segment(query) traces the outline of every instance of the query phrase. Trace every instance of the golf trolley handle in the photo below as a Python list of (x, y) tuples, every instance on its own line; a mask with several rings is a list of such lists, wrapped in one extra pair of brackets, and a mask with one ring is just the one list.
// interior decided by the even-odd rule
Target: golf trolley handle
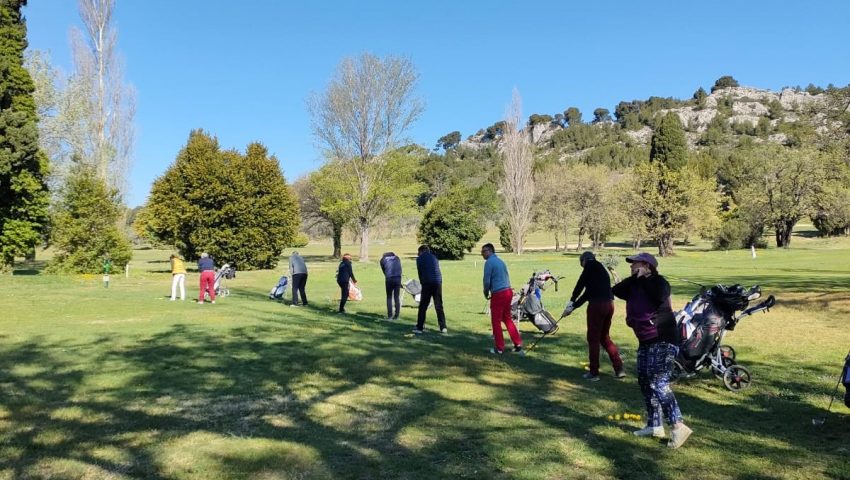
[(747, 309), (743, 311), (739, 318), (745, 316), (751, 315), (756, 312), (763, 311), (767, 312), (772, 307), (775, 305), (776, 301), (775, 297), (771, 294), (767, 299), (757, 305)]

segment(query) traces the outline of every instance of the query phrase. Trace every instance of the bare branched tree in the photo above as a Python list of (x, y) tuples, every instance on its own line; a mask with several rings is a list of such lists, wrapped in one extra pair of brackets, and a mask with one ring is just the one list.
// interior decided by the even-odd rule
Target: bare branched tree
[(85, 31), (73, 28), (71, 34), (72, 50), (75, 70), (70, 79), (68, 87), (71, 93), (65, 100), (73, 104), (64, 105), (70, 124), (68, 137), (73, 149), (76, 161), (92, 165), (107, 183), (125, 194), (134, 138), (135, 90), (123, 80), (123, 67), (117, 47), (117, 32), (113, 24), (113, 14), (115, 10), (115, 0), (79, 0), (78, 4)]
[(382, 179), (386, 173), (384, 168), (378, 168), (385, 160), (382, 155), (397, 146), (401, 136), (420, 115), (424, 109), (423, 102), (414, 94), (418, 76), (411, 60), (407, 58), (390, 56), (383, 59), (365, 52), (360, 57), (343, 59), (324, 93), (314, 95), (307, 101), (312, 120), (313, 132), (329, 160), (347, 162), (354, 183), (355, 227), (361, 236), (360, 261), (368, 260), (369, 229), (384, 212), (384, 203), (376, 200), (379, 192), (386, 187)]
[(533, 171), (533, 157), (530, 143), (527, 132), (520, 129), (522, 116), (521, 107), (521, 99), (518, 91), (514, 90), (511, 104), (506, 112), (504, 132), (501, 145), (501, 152), (503, 160), (504, 177), (500, 185), (505, 205), (505, 211), (511, 232), (511, 243), (516, 254), (522, 254), (524, 250), (524, 242), (532, 222), (532, 209), (535, 190)]

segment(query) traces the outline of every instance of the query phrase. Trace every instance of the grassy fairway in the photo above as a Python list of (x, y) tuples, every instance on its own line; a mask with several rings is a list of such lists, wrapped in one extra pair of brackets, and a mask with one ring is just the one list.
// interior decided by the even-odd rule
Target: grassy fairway
[[(670, 452), (661, 442), (631, 436), (639, 422), (608, 420), (608, 415), (644, 412), (634, 374), (618, 382), (604, 357), (601, 382), (590, 384), (581, 381), (585, 356), (583, 309), (564, 321), (561, 331), (526, 357), (493, 358), (486, 353), (492, 342), (480, 290), (481, 260), (473, 255), (460, 262), (442, 262), (449, 336), (433, 333), (437, 322), (430, 311), (425, 336), (409, 336), (416, 310), (406, 305), (400, 322), (385, 321), (382, 278), (376, 263), (354, 263), (366, 300), (349, 306), (350, 316), (331, 315), (338, 294), (333, 279), (337, 263), (326, 259), (327, 245), (302, 249), (309, 263), (309, 308), (289, 308), (266, 298), (282, 271), (241, 272), (229, 284), (233, 294), (214, 305), (196, 305), (197, 274), (189, 274), (187, 302), (169, 302), (168, 251), (136, 251), (129, 280), (117, 275), (106, 290), (98, 277), (5, 276), (0, 281), (0, 473), (0, 478), (138, 478), (157, 479), (265, 478), (544, 479), (601, 478), (850, 478), (850, 412), (839, 400), (824, 426), (812, 427), (811, 418), (822, 415), (850, 343), (850, 241), (820, 240), (799, 236), (790, 251), (766, 250), (754, 261), (746, 251), (715, 252), (681, 249), (675, 258), (661, 260), (661, 273), (702, 283), (759, 283), (780, 302), (770, 313), (745, 319), (725, 340), (737, 349), (739, 362), (752, 370), (755, 384), (744, 393), (730, 393), (709, 374), (675, 387), (684, 415), (696, 433), (682, 449)], [(566, 276), (560, 291), (546, 290), (544, 300), (553, 312), (561, 311), (579, 271), (575, 254), (535, 253), (519, 257), (505, 255), (516, 287), (537, 267)], [(624, 304), (618, 301), (612, 335), (621, 348), (630, 374), (634, 367), (636, 341), (623, 322)], [(414, 274), (411, 244), (373, 246), (376, 259), (389, 246), (406, 255), (405, 273)], [(678, 308), (696, 291), (694, 286), (671, 278)], [(525, 322), (522, 333), (528, 341), (535, 329)]]

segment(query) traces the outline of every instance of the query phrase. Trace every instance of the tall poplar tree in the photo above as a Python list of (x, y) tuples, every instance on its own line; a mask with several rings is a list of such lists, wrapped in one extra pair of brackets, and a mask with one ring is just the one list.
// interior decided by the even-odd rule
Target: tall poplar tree
[(27, 0), (0, 0), (0, 94), (0, 251), (3, 266), (10, 267), (16, 256), (30, 256), (41, 239), (48, 220), (49, 197), (46, 184), (48, 165), (46, 155), (38, 149), (37, 117), (33, 95), (34, 84), (27, 70), (23, 67), (24, 51), (27, 46), (26, 27), (21, 11)]

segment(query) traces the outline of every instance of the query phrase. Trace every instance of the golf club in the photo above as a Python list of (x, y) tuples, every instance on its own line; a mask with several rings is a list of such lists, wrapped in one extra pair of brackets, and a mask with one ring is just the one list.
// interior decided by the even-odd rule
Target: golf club
[[(843, 378), (844, 373), (842, 370), (842, 374), (839, 377), (831, 396), (826, 415), (819, 417), (812, 418), (812, 424), (815, 426), (821, 426), (826, 422), (826, 417), (831, 411), (831, 407), (834, 401), (835, 396), (841, 383)], [(850, 352), (848, 352), (848, 357), (850, 357)]]

